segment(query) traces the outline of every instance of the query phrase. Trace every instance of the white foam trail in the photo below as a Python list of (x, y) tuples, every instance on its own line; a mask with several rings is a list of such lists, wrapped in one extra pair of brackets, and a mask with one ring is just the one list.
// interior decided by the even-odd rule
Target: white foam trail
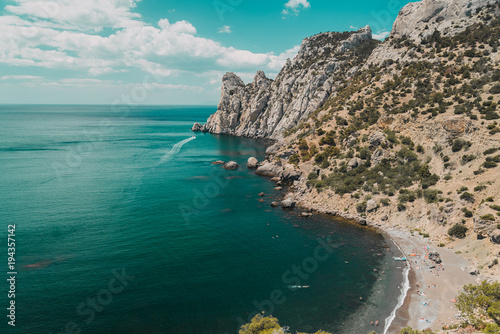
[(175, 144), (169, 152), (162, 157), (161, 158), (159, 164), (162, 164), (171, 160), (174, 156), (178, 154), (183, 145), (197, 138), (194, 136)]
[[(402, 306), (407, 295), (407, 293), (410, 287), (409, 280), (410, 265), (409, 265), (405, 267), (403, 274), (404, 274), (404, 278), (403, 283), (401, 289), (401, 294), (398, 299), (398, 302), (395, 308), (390, 315), (390, 316), (385, 319), (385, 323), (384, 330), (383, 334), (387, 334), (387, 332), (393, 321), (395, 319), (397, 310)], [(404, 256), (404, 253), (397, 243), (394, 240), (394, 243)]]

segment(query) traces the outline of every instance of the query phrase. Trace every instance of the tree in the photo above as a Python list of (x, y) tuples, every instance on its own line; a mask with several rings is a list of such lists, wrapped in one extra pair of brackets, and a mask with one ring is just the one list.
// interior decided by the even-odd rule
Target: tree
[[(251, 321), (250, 323), (243, 325), (239, 331), (239, 334), (289, 334), (287, 326), (282, 328), (279, 324), (278, 319), (272, 316), (265, 317), (261, 314), (257, 314)], [(314, 334), (332, 334), (321, 330)], [(299, 334), (307, 334), (305, 333), (296, 333)]]
[(279, 330), (281, 327), (278, 322), (277, 318), (271, 316), (265, 317), (258, 313), (251, 321), (250, 323), (243, 325), (239, 331), (239, 334), (273, 334), (275, 330)]
[(462, 224), (458, 223), (457, 223), (448, 230), (448, 234), (451, 236), (457, 237), (457, 238), (461, 239), (465, 238), (468, 228)]
[(498, 327), (500, 324), (500, 282), (489, 283), (484, 281), (477, 285), (472, 284), (464, 286), (463, 290), (457, 298), (457, 302), (456, 305), (459, 311), (467, 318), (468, 322), (476, 326), (483, 323), (482, 317), (488, 317), (495, 322), (494, 326), (490, 326), (490, 333), (497, 333)]

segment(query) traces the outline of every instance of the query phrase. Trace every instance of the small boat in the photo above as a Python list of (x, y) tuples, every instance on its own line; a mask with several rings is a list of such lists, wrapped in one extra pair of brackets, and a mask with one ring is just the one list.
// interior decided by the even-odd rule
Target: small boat
[(408, 259), (405, 257), (393, 257), (393, 260), (396, 261), (405, 261)]
[(293, 289), (304, 288), (308, 288), (311, 286), (305, 286), (293, 285), (289, 285), (288, 288)]

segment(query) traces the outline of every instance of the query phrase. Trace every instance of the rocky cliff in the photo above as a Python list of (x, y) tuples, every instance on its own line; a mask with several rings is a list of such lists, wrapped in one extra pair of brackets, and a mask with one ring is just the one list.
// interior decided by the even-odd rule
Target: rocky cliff
[(299, 53), (291, 62), (289, 59), (275, 80), (268, 79), (262, 71), (257, 72), (253, 82), (247, 85), (234, 73), (227, 73), (222, 79), (221, 98), (216, 113), (211, 116), (205, 125), (196, 124), (192, 129), (219, 134), (230, 134), (240, 136), (266, 138), (282, 138), (284, 131), (290, 129), (308, 118), (311, 114), (324, 104), (328, 97), (337, 90), (338, 86), (342, 83), (339, 74), (344, 69), (349, 68), (349, 74), (353, 75), (371, 52), (377, 43), (372, 39), (370, 27), (365, 27), (356, 32), (334, 33), (323, 33), (303, 40)]
[[(221, 101), (217, 111), (204, 126), (196, 124), (195, 129), (244, 136), (277, 138), (277, 142), (268, 149), (269, 158), (258, 165), (257, 173), (274, 177), (277, 182), (290, 183), (290, 192), (285, 195), (289, 204), (357, 220), (362, 223), (389, 227), (400, 226), (421, 234), (436, 244), (462, 253), (487, 271), (499, 271), (498, 266), (488, 269), (500, 250), (500, 116), (498, 110), (500, 95), (500, 1), (472, 0), (430, 0), (409, 4), (401, 10), (390, 37), (378, 45), (372, 41), (369, 27), (356, 32), (320, 34), (304, 40), (301, 51), (293, 61), (288, 62), (274, 81), (267, 79), (260, 71), (253, 83), (246, 85), (232, 73), (224, 77)], [(468, 229), (465, 235), (454, 234), (451, 226)]]

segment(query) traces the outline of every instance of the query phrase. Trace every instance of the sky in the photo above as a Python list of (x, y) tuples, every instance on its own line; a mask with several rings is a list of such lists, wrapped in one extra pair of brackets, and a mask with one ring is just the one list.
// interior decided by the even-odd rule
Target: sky
[(247, 83), (252, 81), (256, 71), (263, 70), (269, 78), (275, 77), (287, 59), (296, 56), (303, 38), (325, 31), (353, 31), (370, 24), (375, 38), (382, 39), (386, 38), (400, 9), (410, 1), (405, 0), (193, 0), (0, 0), (0, 104), (125, 104), (148, 105), (216, 105), (219, 99), (222, 76), (227, 72), (235, 72)]

